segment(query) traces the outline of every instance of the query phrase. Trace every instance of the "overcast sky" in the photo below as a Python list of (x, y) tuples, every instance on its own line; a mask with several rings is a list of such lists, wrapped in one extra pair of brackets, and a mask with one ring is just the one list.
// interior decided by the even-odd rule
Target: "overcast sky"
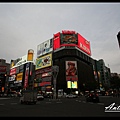
[(54, 34), (58, 32), (62, 32), (62, 30), (73, 30), (80, 34), (90, 42), (91, 48), (92, 58), (97, 60), (102, 59), (104, 60), (106, 66), (110, 68), (112, 73), (120, 73), (120, 49), (118, 44), (117, 35), (120, 30), (120, 3), (0, 3), (0, 58), (5, 59), (7, 63), (10, 63), (11, 59), (16, 59), (23, 56), (27, 54), (28, 49), (33, 49), (35, 54), (35, 60), (37, 55), (37, 45), (53, 37), (53, 33)]

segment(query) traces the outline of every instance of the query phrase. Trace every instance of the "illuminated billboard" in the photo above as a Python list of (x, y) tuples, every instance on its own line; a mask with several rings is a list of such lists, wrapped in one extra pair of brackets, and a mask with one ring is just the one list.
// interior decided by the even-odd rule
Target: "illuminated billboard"
[(78, 88), (78, 84), (77, 81), (67, 81), (67, 88)]
[(53, 39), (50, 39), (42, 43), (37, 46), (37, 58), (48, 53), (53, 51)]
[(82, 50), (84, 52), (91, 56), (90, 42), (86, 40), (86, 39), (79, 34), (78, 35), (78, 48)]
[(23, 74), (24, 73), (18, 73), (16, 76), (16, 81), (14, 81), (14, 83), (18, 83), (22, 82)]
[(53, 49), (55, 50), (59, 48), (60, 48), (60, 32), (59, 32), (55, 34), (54, 33), (53, 42)]
[(26, 64), (25, 73), (24, 86), (24, 88), (27, 88), (28, 86), (29, 78), (28, 80), (29, 76), (29, 66), (30, 68), (29, 63)]
[(76, 31), (68, 30), (62, 30), (62, 33), (58, 32), (59, 33), (54, 34), (53, 45), (54, 50), (61, 48), (59, 47), (67, 46), (71, 46), (79, 48), (81, 50), (88, 55), (91, 56), (91, 53), (90, 42), (88, 41), (78, 33), (74, 32)]
[(39, 69), (51, 66), (52, 64), (52, 54), (48, 54), (46, 55), (36, 59), (36, 69), (35, 67), (36, 70)]
[(61, 45), (64, 44), (70, 44), (68, 45), (72, 44), (76, 44), (77, 46), (78, 42), (77, 34), (61, 34), (61, 40), (60, 41)]
[(12, 75), (16, 74), (16, 68), (12, 68), (11, 70), (10, 68), (10, 75)]
[(77, 61), (66, 61), (66, 80), (69, 81), (77, 81), (78, 80), (77, 69)]

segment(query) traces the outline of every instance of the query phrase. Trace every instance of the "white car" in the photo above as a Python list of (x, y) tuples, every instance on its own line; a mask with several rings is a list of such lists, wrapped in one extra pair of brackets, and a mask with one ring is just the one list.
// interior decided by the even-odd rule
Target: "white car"
[(44, 96), (41, 94), (37, 94), (37, 99), (38, 101), (43, 100), (44, 100)]
[(73, 94), (70, 94), (66, 95), (66, 98), (77, 98), (77, 95)]

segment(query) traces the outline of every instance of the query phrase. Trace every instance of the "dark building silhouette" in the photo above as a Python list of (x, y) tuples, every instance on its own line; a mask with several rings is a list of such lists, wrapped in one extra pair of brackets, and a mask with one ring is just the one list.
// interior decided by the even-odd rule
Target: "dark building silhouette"
[(118, 43), (120, 48), (120, 30), (117, 35)]

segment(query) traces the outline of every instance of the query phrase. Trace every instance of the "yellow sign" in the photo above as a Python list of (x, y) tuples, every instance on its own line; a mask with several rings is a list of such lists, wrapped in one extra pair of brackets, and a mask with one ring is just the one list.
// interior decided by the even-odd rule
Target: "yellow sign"
[(32, 49), (28, 50), (27, 62), (28, 61), (33, 61), (33, 57), (34, 51)]
[(36, 59), (36, 70), (39, 69), (47, 67), (52, 65), (52, 54), (47, 54), (49, 55), (46, 55), (42, 57)]
[(16, 80), (18, 80), (16, 81), (22, 80), (23, 74), (24, 73), (21, 73), (17, 74)]

